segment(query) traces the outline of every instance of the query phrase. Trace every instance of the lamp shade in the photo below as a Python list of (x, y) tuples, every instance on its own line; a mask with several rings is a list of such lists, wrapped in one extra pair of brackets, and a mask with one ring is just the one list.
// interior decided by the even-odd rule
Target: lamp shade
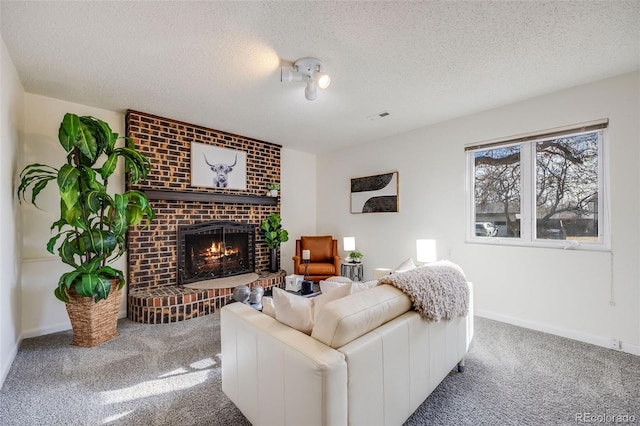
[(433, 262), (437, 260), (436, 253), (436, 240), (430, 239), (420, 239), (416, 240), (417, 260), (418, 262), (423, 263)]
[(347, 251), (351, 251), (355, 250), (355, 237), (345, 237), (343, 238), (343, 242), (344, 250)]

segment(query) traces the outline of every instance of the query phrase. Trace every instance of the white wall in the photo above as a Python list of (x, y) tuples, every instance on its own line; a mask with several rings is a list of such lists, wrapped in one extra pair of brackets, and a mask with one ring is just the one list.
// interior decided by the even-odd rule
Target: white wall
[[(64, 304), (55, 298), (53, 291), (57, 285), (59, 276), (71, 268), (60, 261), (58, 256), (46, 252), (46, 243), (54, 235), (50, 229), (52, 223), (59, 219), (59, 198), (55, 181), (40, 193), (37, 201), (40, 210), (29, 203), (22, 203), (21, 208), (24, 229), (23, 236), (22, 279), (22, 329), (25, 338), (65, 330), (71, 328)], [(125, 135), (125, 123), (123, 114), (27, 93), (25, 97), (24, 144), (24, 160), (19, 169), (30, 163), (43, 163), (58, 168), (65, 162), (65, 152), (58, 142), (58, 131), (60, 124), (66, 112), (82, 115), (91, 115), (108, 123), (114, 132)], [(121, 192), (124, 188), (124, 178), (121, 163), (109, 183), (109, 190)], [(113, 266), (126, 272), (126, 260), (123, 255)], [(122, 297), (120, 317), (126, 316), (126, 297)]]
[[(415, 259), (415, 240), (419, 238), (436, 238), (438, 245), (438, 259), (447, 258), (461, 265), (475, 286), (476, 312), (482, 315), (605, 346), (613, 338), (621, 340), (624, 351), (640, 354), (640, 276), (639, 272), (640, 212), (640, 133), (638, 128), (640, 85), (640, 73), (636, 72), (423, 128), (359, 147), (318, 155), (317, 166), (318, 181), (317, 228), (319, 233), (330, 233), (340, 237), (353, 234), (358, 249), (364, 253), (365, 275), (369, 278), (374, 267), (394, 267), (410, 256)], [(465, 163), (464, 146), (471, 143), (588, 121), (609, 117), (612, 252), (591, 252), (550, 249), (465, 244)], [(395, 214), (349, 214), (349, 178), (392, 170), (399, 170), (400, 212)]]
[(2, 293), (0, 300), (0, 389), (15, 357), (21, 339), (20, 298), (20, 271), (19, 267), (21, 236), (18, 201), (15, 196), (18, 164), (20, 156), (20, 129), (22, 125), (24, 91), (12, 61), (2, 39), (0, 54), (0, 169), (0, 233), (2, 240), (0, 248), (0, 286)]
[(289, 274), (293, 273), (293, 263), (292, 258), (295, 254), (295, 241), (302, 235), (316, 235), (316, 159), (315, 155), (284, 148), (281, 153), (281, 213), (283, 228), (289, 232), (289, 241), (281, 245), (281, 268), (286, 270)]

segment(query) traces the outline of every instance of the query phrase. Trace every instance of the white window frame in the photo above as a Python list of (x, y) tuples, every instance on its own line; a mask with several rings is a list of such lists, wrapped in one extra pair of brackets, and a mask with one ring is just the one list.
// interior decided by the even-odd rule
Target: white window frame
[[(466, 242), (477, 244), (534, 247), (599, 251), (610, 251), (609, 193), (608, 134), (607, 127), (608, 119), (575, 125), (498, 140), (484, 142), (465, 147), (466, 165)], [(566, 135), (575, 135), (598, 132), (598, 236), (598, 242), (567, 240), (536, 239), (536, 206), (535, 193), (536, 143), (557, 138), (550, 136), (561, 132)], [(520, 144), (520, 183), (521, 187), (520, 212), (520, 237), (494, 237), (476, 236), (475, 223), (476, 214), (475, 207), (475, 152), (481, 151)], [(600, 129), (581, 130), (596, 125), (603, 125)]]

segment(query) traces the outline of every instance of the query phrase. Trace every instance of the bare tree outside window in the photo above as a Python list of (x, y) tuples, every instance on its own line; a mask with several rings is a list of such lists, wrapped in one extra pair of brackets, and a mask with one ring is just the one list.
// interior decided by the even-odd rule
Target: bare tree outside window
[(598, 241), (598, 132), (538, 142), (536, 146), (536, 237), (540, 239), (568, 239), (588, 241)]
[[(518, 219), (520, 215), (520, 192), (521, 188), (520, 175), (520, 144), (507, 147), (475, 152), (475, 208), (476, 236), (488, 237), (492, 236), (508, 237), (520, 237), (520, 225)], [(493, 227), (497, 230), (493, 235), (486, 229)]]
[[(600, 242), (599, 205), (602, 180), (600, 173), (600, 145), (603, 139), (601, 130), (563, 135), (559, 137), (526, 141), (484, 150), (480, 149), (471, 151), (473, 162), (473, 197), (475, 230), (474, 237), (495, 237), (513, 239), (525, 238), (532, 241), (567, 240), (582, 242)], [(524, 232), (521, 223), (534, 223), (533, 229)], [(521, 211), (521, 206), (532, 206), (533, 211)], [(524, 161), (532, 167), (522, 167)]]

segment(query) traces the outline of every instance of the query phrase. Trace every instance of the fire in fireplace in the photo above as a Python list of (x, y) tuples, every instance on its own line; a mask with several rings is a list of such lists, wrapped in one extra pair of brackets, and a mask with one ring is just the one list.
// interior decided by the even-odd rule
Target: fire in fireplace
[(232, 221), (211, 221), (192, 225), (179, 225), (178, 230), (178, 277), (180, 285), (193, 282), (231, 276), (255, 271), (255, 225)]

